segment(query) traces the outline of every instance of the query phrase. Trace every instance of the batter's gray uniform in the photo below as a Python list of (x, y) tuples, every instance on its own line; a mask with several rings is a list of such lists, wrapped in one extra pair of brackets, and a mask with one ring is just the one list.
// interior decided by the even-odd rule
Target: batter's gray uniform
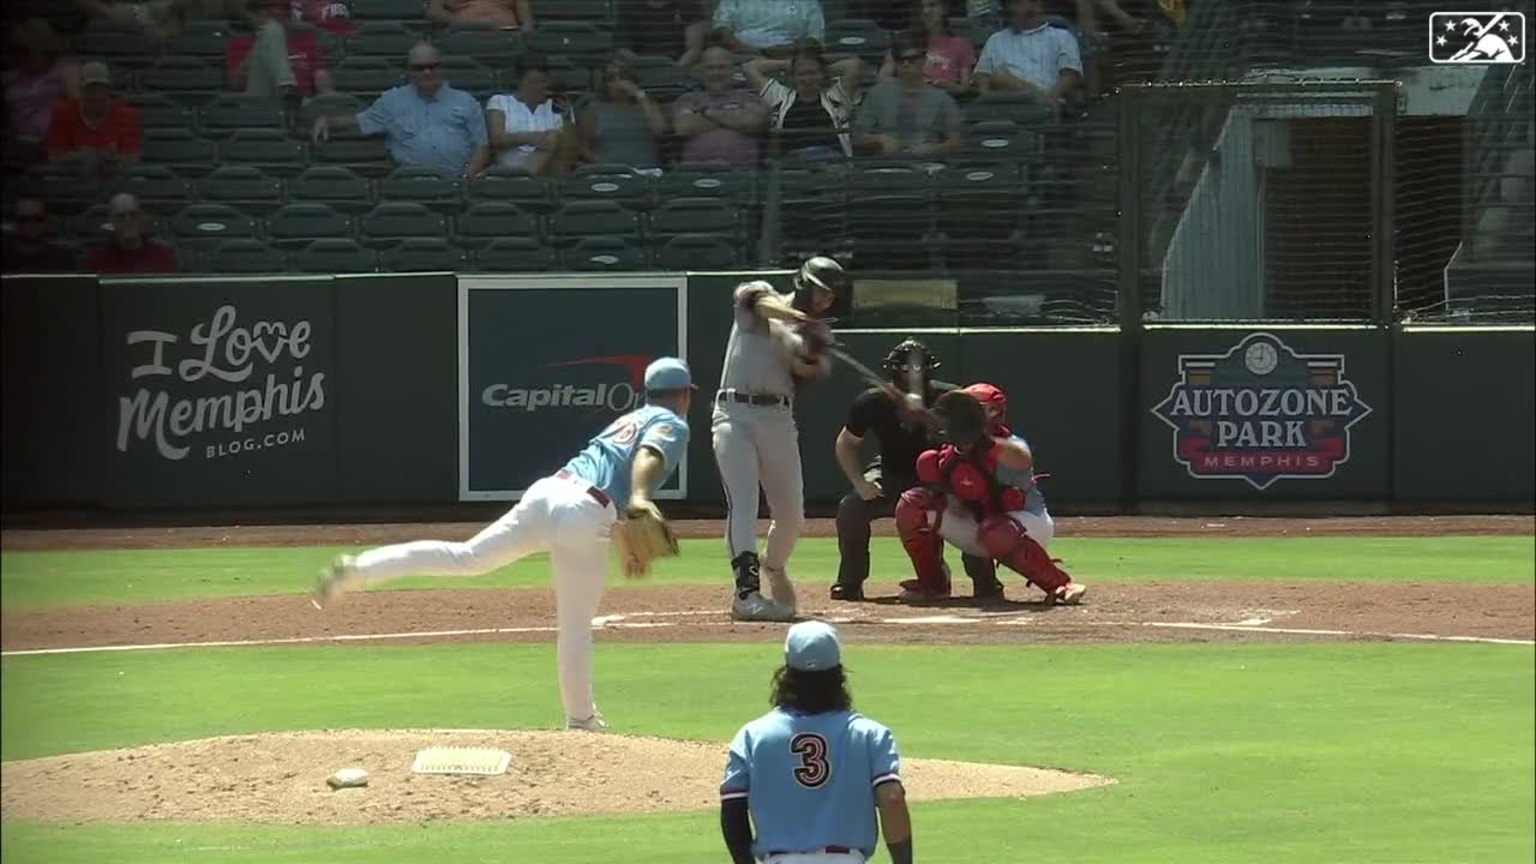
[[(774, 290), (767, 282), (755, 281), (741, 284), (733, 294), (734, 322), (725, 352), (722, 373), (712, 416), (712, 442), (728, 505), (727, 541), (737, 584), (732, 610), (736, 617), (749, 620), (791, 620), (795, 612), (794, 590), (785, 568), (804, 526), (804, 490), (797, 428), (792, 410), (797, 383), (795, 363), (806, 347), (794, 324), (766, 319), (753, 310), (756, 299)], [(760, 565), (756, 547), (759, 487), (765, 496), (772, 519)], [(769, 577), (772, 601), (760, 595), (760, 571)], [(825, 375), (830, 369), (830, 360), (823, 354), (816, 363), (815, 376)]]

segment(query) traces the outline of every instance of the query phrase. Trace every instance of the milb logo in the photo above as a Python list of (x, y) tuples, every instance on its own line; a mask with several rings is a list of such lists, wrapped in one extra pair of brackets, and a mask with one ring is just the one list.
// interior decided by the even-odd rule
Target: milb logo
[(1526, 17), (1520, 12), (1450, 12), (1434, 12), (1429, 18), (1428, 49), (1429, 59), (1436, 64), (1471, 65), (1512, 65), (1524, 63), (1526, 58)]
[(1346, 376), (1343, 354), (1300, 354), (1271, 333), (1253, 333), (1224, 353), (1179, 355), (1179, 377), (1166, 396), (1151, 412), (1173, 429), (1173, 457), (1191, 476), (1202, 479), (1243, 479), (1254, 488), (1263, 491), (1279, 479), (1325, 479), (1351, 456), (1351, 428), (1371, 412)]

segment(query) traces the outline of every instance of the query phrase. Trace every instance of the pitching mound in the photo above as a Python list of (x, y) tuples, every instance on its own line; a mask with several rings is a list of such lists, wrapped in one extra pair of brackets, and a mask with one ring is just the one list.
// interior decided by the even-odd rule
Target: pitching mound
[[(521, 731), (369, 730), (235, 736), (4, 763), (0, 808), (5, 819), (47, 822), (124, 822), (149, 820), (281, 824), (370, 824), (708, 810), (716, 807), (724, 757), (724, 745), (603, 734)], [(911, 800), (1037, 796), (1111, 784), (1110, 778), (1024, 767), (912, 759), (904, 761), (903, 772)], [(470, 777), (412, 774), (411, 766), (419, 749), (444, 746), (497, 748), (512, 753), (512, 764), (504, 776)], [(367, 787), (332, 791), (325, 782), (332, 771), (360, 767), (371, 774)]]

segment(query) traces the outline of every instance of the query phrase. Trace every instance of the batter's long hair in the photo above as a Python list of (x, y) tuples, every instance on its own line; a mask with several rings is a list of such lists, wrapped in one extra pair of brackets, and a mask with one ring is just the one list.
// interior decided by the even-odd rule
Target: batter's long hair
[(852, 710), (853, 701), (847, 685), (847, 678), (844, 668), (840, 665), (831, 669), (822, 671), (804, 671), (782, 666), (774, 673), (770, 703), (783, 710), (801, 714), (819, 714)]

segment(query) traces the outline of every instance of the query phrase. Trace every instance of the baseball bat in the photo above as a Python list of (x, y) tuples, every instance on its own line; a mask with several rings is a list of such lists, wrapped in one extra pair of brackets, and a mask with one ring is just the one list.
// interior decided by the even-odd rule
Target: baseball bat
[(877, 387), (882, 387), (890, 382), (886, 378), (878, 374), (861, 362), (856, 359), (840, 346), (836, 345), (829, 347), (828, 351), (852, 369), (868, 382)]

